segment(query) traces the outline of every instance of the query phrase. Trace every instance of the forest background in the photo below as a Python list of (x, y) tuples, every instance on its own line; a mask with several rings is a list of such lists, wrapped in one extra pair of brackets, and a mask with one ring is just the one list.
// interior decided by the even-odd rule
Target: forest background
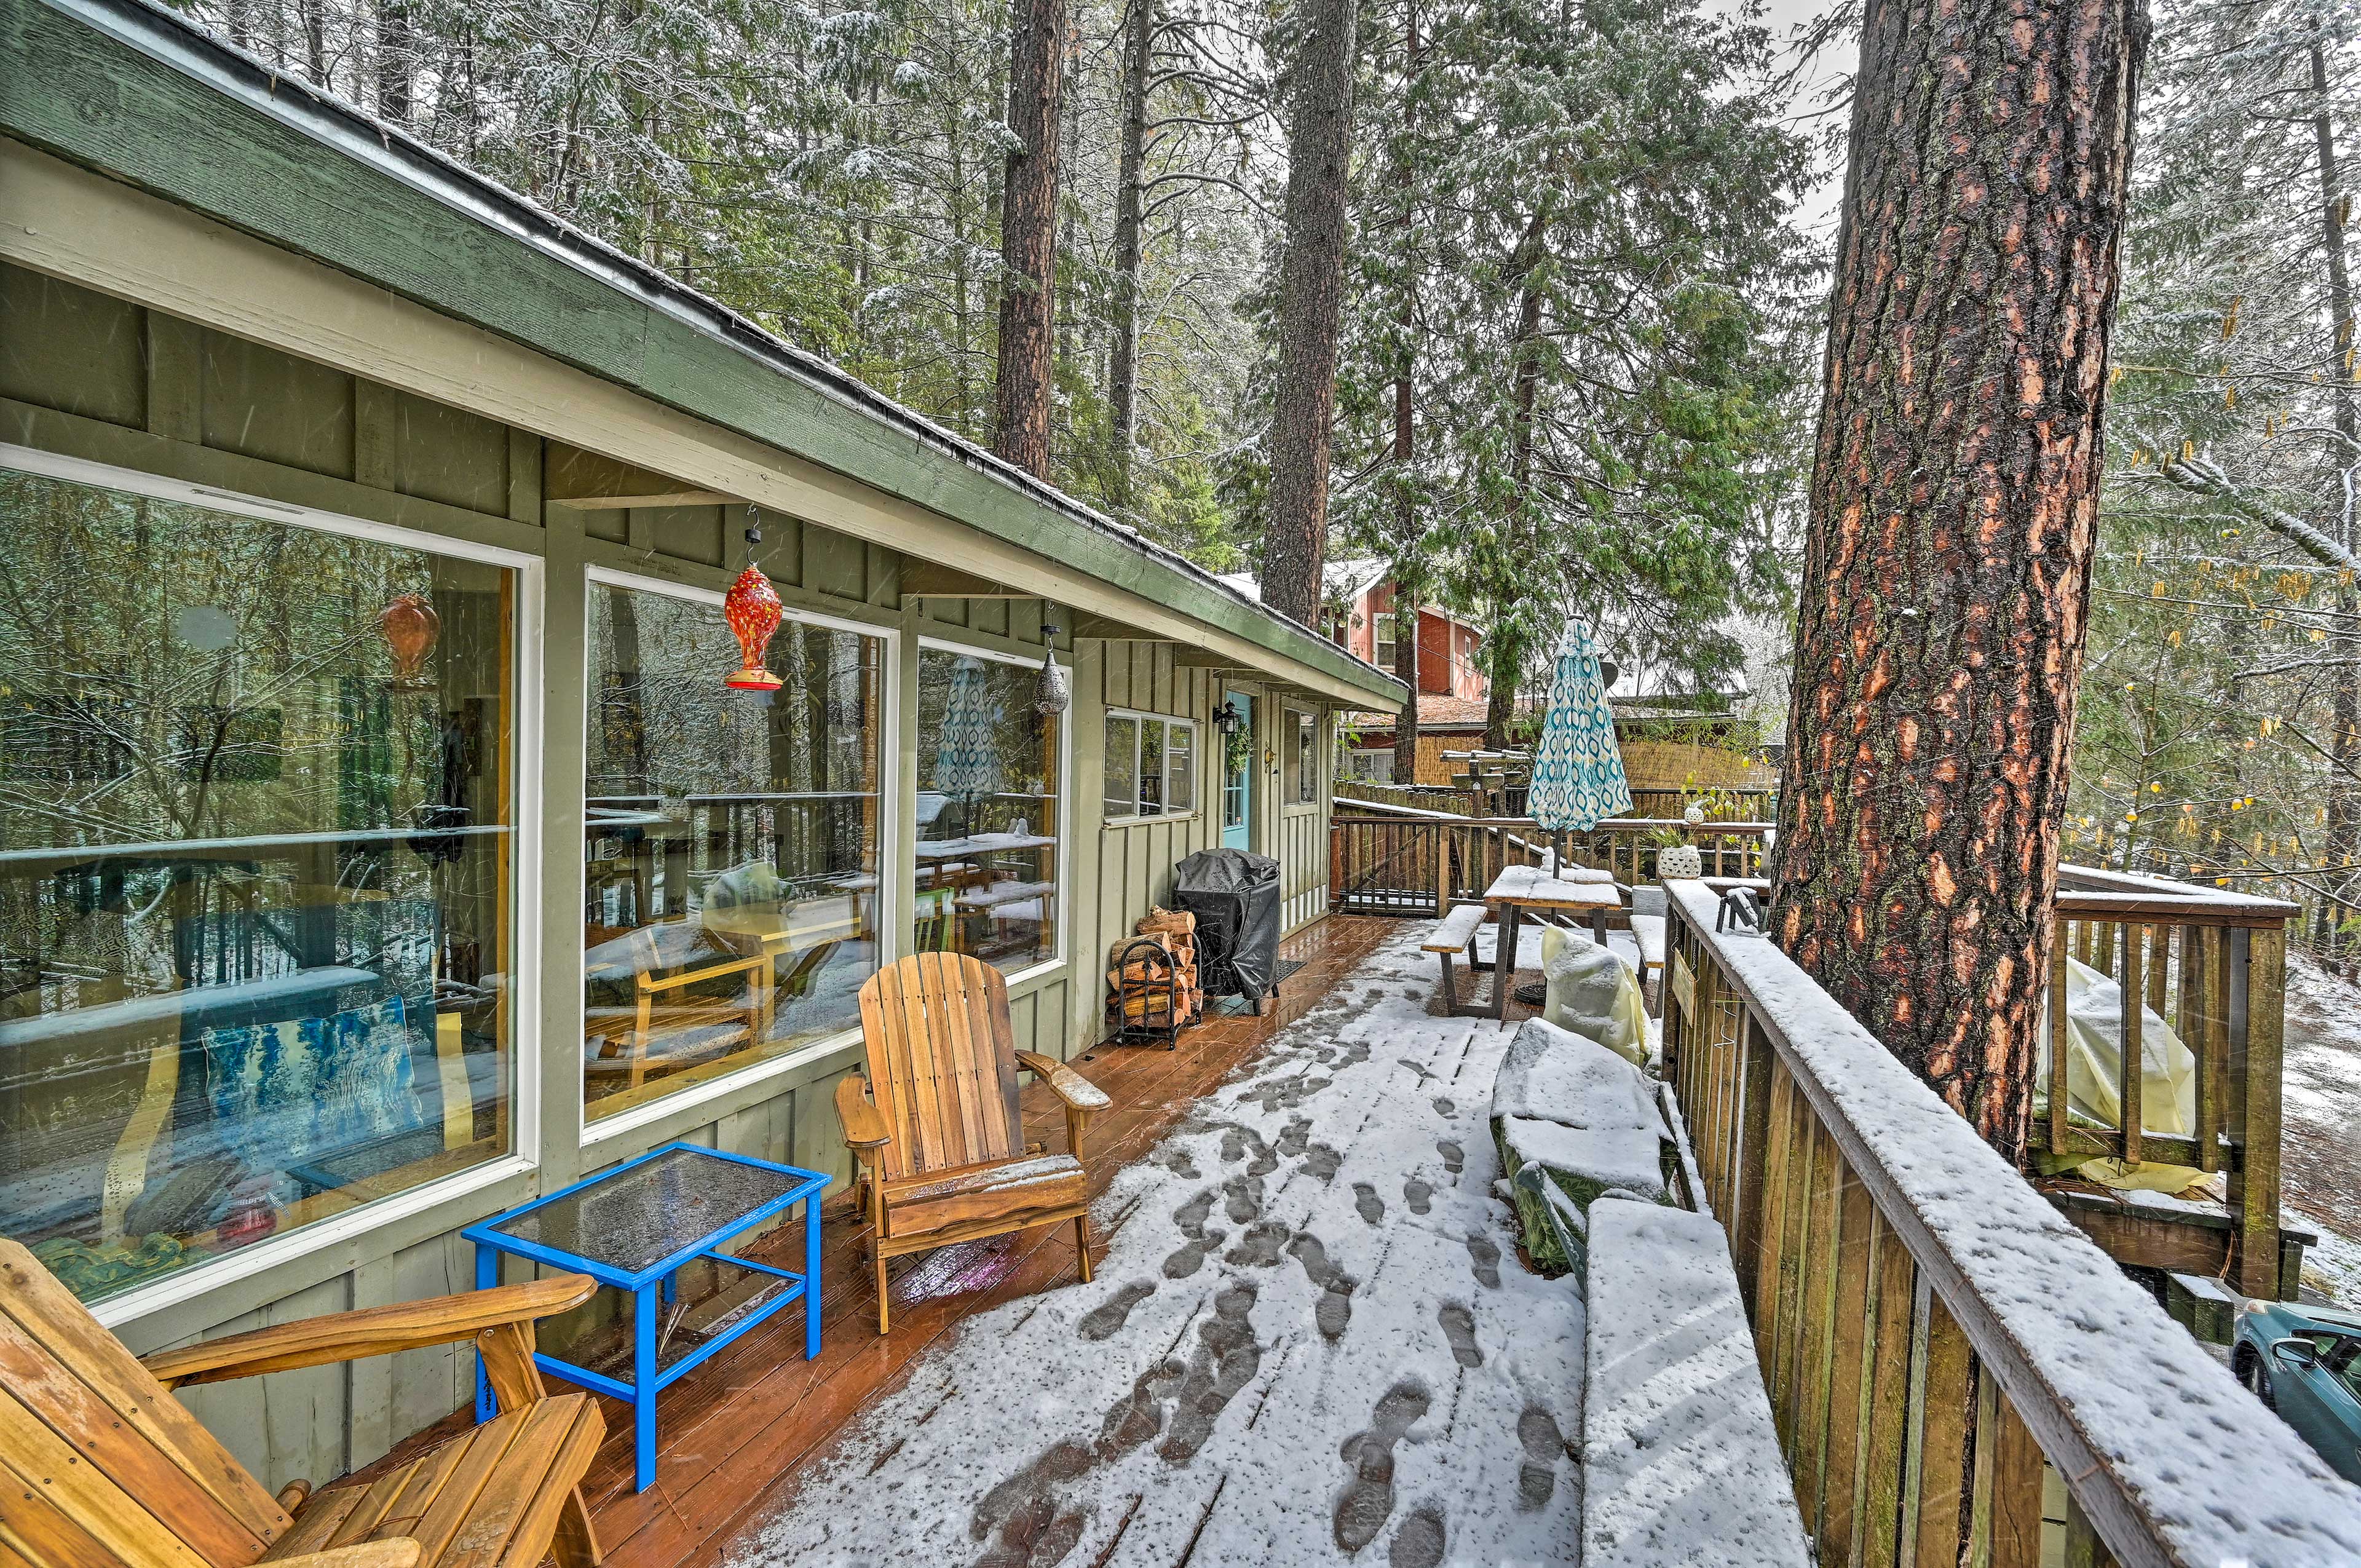
[[(1569, 609), (1587, 615), (1620, 657), (1700, 689), (1752, 663), (1763, 740), (1776, 741), (1809, 460), (1854, 49), (1854, 9), (1665, 0), (1360, 0), (1348, 20), (1347, 155), (1337, 170), (1345, 222), (1325, 554), (1384, 558), (1407, 592), (1478, 624), (1504, 735)], [(2337, 962), (2361, 943), (2353, 871), (2361, 838), (2361, 399), (2356, 395), (2350, 172), (2361, 150), (2361, 7), (2346, 0), (2161, 0), (2142, 96), (2067, 856), (2298, 897), (2308, 945)], [(993, 445), (1004, 292), (1014, 33), (1045, 16), (1038, 0), (189, 0), (181, 8), (278, 71), (326, 88), (983, 444)], [(1273, 523), (1271, 452), (1292, 125), (1314, 37), (1330, 0), (1075, 0), (1059, 5), (1047, 478), (1212, 570), (1254, 568)]]

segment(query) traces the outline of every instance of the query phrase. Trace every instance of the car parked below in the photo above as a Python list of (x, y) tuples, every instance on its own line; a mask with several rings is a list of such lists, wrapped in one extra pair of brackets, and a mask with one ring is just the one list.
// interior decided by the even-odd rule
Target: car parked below
[(2246, 1301), (2239, 1310), (2233, 1339), (2233, 1366), (2241, 1381), (2290, 1426), (2345, 1479), (2361, 1485), (2361, 1312), (2305, 1303), (2258, 1299)]

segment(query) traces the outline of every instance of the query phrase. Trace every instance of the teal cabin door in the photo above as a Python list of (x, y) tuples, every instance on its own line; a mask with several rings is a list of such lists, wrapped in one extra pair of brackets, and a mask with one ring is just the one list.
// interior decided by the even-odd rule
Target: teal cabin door
[(1226, 697), (1227, 706), (1238, 717), (1238, 729), (1247, 742), (1244, 747), (1224, 746), (1221, 798), (1223, 847), (1245, 850), (1251, 849), (1250, 819), (1254, 725), (1254, 699), (1250, 696), (1233, 693)]

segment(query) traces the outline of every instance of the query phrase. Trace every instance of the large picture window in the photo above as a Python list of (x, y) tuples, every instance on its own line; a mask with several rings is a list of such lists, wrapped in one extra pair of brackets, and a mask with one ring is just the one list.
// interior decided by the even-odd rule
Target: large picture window
[(769, 666), (785, 683), (774, 694), (731, 691), (721, 680), (739, 657), (717, 601), (594, 579), (589, 592), (586, 830), (585, 1094), (588, 1118), (604, 1118), (858, 1025), (858, 988), (878, 963), (884, 638), (790, 616), (770, 643)]
[(915, 949), (965, 951), (1010, 971), (1055, 958), (1061, 773), (1060, 719), (1034, 710), (1038, 668), (963, 650), (922, 647), (918, 674)]
[(319, 526), (0, 466), (0, 1223), (85, 1300), (110, 1297), (509, 1152), (514, 1050), (513, 827), (519, 571), (354, 525)]
[(1111, 822), (1189, 815), (1195, 810), (1196, 726), (1192, 721), (1144, 713), (1111, 709), (1105, 719), (1104, 817)]

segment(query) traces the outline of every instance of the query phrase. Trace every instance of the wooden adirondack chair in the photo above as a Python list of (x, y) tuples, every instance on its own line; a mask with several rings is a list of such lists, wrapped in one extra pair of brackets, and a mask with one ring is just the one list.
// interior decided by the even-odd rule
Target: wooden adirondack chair
[[(1082, 1280), (1092, 1278), (1083, 1147), (1089, 1116), (1110, 1104), (1107, 1096), (1066, 1065), (1038, 1054), (1015, 1050), (1005, 984), (996, 970), (972, 956), (931, 951), (905, 958), (871, 977), (859, 993), (867, 1059), (867, 1093), (858, 1074), (838, 1084), (837, 1105), (847, 1142), (862, 1168), (876, 1277), (880, 1333), (888, 1332), (887, 1258), (960, 1242), (1068, 1220), (1074, 1222)], [(1016, 1073), (1021, 1067), (1038, 1074), (1064, 1103), (1070, 1149), (1064, 1156), (1027, 1151), (1018, 1108)]]
[[(600, 1555), (578, 1487), (604, 1433), (604, 1421), (588, 1394), (547, 1397), (533, 1358), (533, 1321), (588, 1300), (596, 1282), (578, 1275), (277, 1326), (137, 1359), (19, 1244), (0, 1239), (0, 1568), (240, 1568), (265, 1562), (291, 1568), (533, 1568), (554, 1549), (565, 1568), (593, 1568)], [(169, 1392), (172, 1387), (360, 1358), (466, 1340), (481, 1352), (502, 1411), (491, 1421), (375, 1480), (312, 1493), (309, 1482), (294, 1482), (274, 1497)]]

